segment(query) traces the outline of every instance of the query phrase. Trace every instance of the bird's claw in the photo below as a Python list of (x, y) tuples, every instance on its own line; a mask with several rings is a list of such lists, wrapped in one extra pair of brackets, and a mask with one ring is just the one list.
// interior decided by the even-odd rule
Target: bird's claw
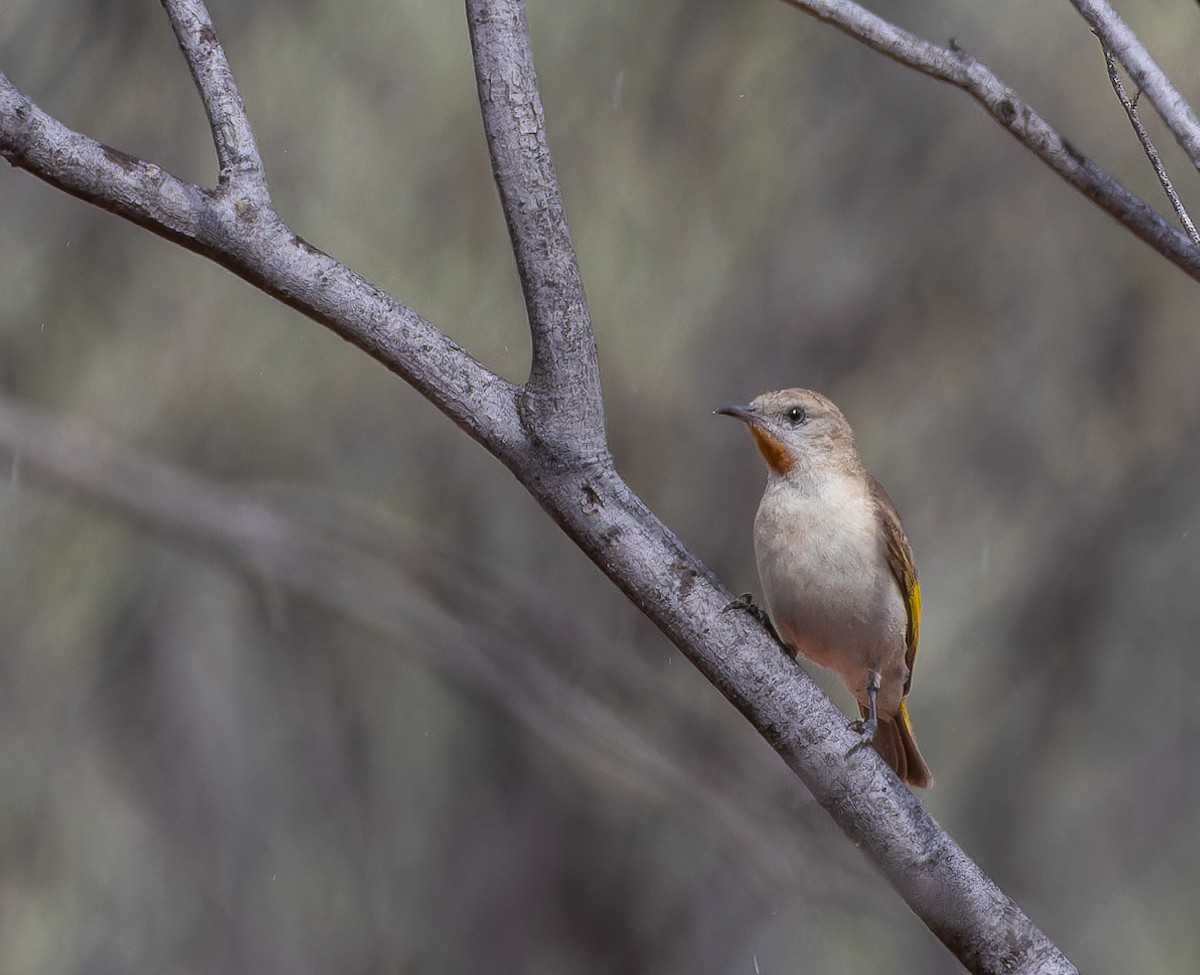
[(859, 750), (873, 743), (878, 729), (878, 721), (857, 719), (850, 723), (850, 729), (860, 735), (859, 740), (852, 745), (846, 754), (847, 758)]
[(738, 610), (746, 611), (758, 622), (767, 629), (770, 634), (779, 642), (779, 637), (767, 613), (753, 601), (752, 593), (744, 593), (733, 600), (723, 608), (722, 613)]
[(761, 612), (753, 601), (751, 593), (747, 592), (733, 599), (722, 609), (722, 613), (725, 613), (736, 610), (745, 610), (752, 613)]

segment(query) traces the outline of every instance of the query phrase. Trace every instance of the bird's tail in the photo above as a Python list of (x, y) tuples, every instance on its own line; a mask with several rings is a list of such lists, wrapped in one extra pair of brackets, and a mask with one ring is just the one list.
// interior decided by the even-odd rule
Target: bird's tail
[[(902, 701), (897, 715), (893, 717), (878, 714), (879, 723), (873, 742), (874, 748), (903, 781), (912, 786), (923, 788), (932, 786), (932, 775), (917, 746), (905, 703)], [(866, 717), (866, 708), (862, 716)]]

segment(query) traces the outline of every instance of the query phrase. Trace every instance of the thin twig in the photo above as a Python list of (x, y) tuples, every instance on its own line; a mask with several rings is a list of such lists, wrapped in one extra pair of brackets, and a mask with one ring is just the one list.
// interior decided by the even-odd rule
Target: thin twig
[(1196, 167), (1200, 170), (1200, 119), (1187, 101), (1174, 86), (1163, 70), (1150, 55), (1140, 40), (1107, 0), (1070, 0), (1099, 39), (1105, 51), (1113, 54), (1126, 70), (1135, 86), (1145, 93), (1162, 119)]
[(1128, 97), (1119, 75), (1114, 54), (1106, 49), (1105, 56), (1110, 82), (1130, 121), (1147, 157), (1151, 164), (1180, 222), (1196, 246), (1200, 248), (1200, 235), (1176, 192), (1164, 165), (1147, 131), (1141, 121), (1137, 110), (1136, 99), (1132, 100)]
[(831, 25), (879, 53), (928, 76), (959, 87), (980, 103), (992, 118), (1049, 167), (1159, 253), (1193, 277), (1200, 281), (1200, 254), (1188, 237), (1093, 161), (1085, 157), (985, 65), (958, 47), (946, 48), (924, 40), (874, 14), (851, 0), (784, 0), (782, 1)]

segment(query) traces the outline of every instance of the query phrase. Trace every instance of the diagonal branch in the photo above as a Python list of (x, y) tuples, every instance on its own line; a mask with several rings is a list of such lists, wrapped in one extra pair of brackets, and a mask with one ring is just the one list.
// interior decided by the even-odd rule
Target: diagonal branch
[(786, 0), (782, 1), (831, 25), (879, 53), (931, 77), (951, 84), (967, 92), (1003, 127), (1050, 168), (1138, 237), (1196, 280), (1200, 280), (1200, 253), (1190, 240), (1112, 176), (1073, 147), (1028, 104), (982, 63), (958, 47), (943, 47), (924, 40), (874, 14), (851, 0)]
[(581, 275), (572, 244), (559, 184), (550, 154), (542, 105), (526, 26), (523, 0), (467, 0), (467, 14), (486, 138), (524, 294), (532, 342), (532, 368), (522, 396), (533, 418), (537, 437), (560, 451), (575, 453), (585, 461), (607, 455), (597, 354)]
[(1144, 92), (1195, 166), (1200, 170), (1200, 119), (1187, 101), (1179, 92), (1136, 35), (1107, 0), (1070, 0), (1098, 37), (1105, 51), (1113, 54), (1125, 68), (1137, 89)]
[(161, 0), (165, 9), (204, 105), (209, 121), (219, 162), (221, 185), (233, 184), (241, 195), (259, 204), (269, 204), (269, 195), (263, 165), (244, 104), (208, 11), (199, 0)]

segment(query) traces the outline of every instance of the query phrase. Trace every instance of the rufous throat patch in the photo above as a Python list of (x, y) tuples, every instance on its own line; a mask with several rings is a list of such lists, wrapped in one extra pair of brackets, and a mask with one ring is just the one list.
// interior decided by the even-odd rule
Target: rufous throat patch
[(752, 423), (749, 426), (756, 445), (769, 467), (778, 475), (785, 475), (795, 466), (795, 459), (790, 449), (780, 440), (756, 424)]

